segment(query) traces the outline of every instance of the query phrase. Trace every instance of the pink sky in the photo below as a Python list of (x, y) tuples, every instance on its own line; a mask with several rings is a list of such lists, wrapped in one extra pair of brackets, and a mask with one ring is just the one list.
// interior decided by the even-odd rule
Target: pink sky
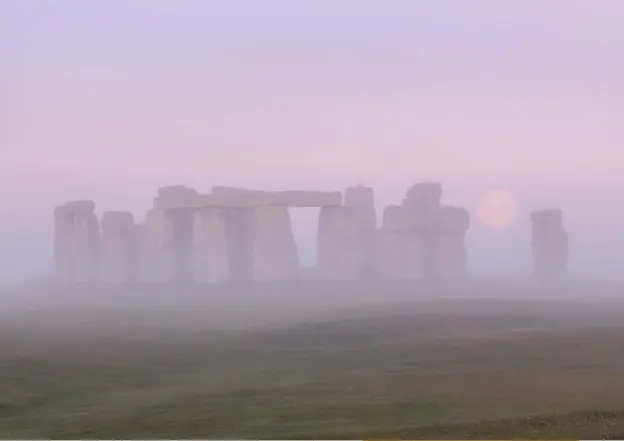
[(179, 1), (109, 0), (6, 0), (0, 4), (0, 59), (9, 61), (0, 74), (0, 181), (8, 191), (0, 193), (0, 205), (16, 219), (39, 216), (41, 225), (48, 227), (47, 212), (65, 199), (94, 198), (102, 209), (132, 209), (140, 218), (158, 186), (179, 181), (207, 191), (213, 183), (272, 189), (288, 187), (334, 189), (357, 183), (375, 185), (382, 204), (398, 202), (404, 189), (413, 182), (436, 179), (445, 182), (445, 201), (473, 207), (484, 190), (501, 186), (514, 190), (524, 212), (545, 205), (558, 205), (577, 217), (594, 210), (603, 217), (624, 213), (617, 203), (597, 197), (599, 188), (614, 196), (624, 187), (624, 86), (624, 3), (618, 0), (519, 0), (425, 1), (379, 0), (296, 2), (279, 0)]

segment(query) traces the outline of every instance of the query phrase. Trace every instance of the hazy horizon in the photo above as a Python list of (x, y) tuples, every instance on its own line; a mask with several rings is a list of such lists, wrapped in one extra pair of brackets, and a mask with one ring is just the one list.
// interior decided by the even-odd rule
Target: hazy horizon
[[(0, 118), (0, 176), (5, 189), (0, 195), (0, 282), (48, 273), (51, 266), (52, 207), (70, 199), (94, 199), (101, 210), (126, 208), (141, 220), (158, 186), (182, 182), (205, 192), (214, 184), (269, 189), (310, 189), (337, 190), (360, 183), (376, 187), (379, 216), (384, 205), (399, 202), (406, 188), (414, 182), (436, 180), (444, 183), (443, 203), (467, 206), (474, 220), (467, 241), (473, 275), (526, 275), (530, 270), (528, 212), (548, 206), (562, 207), (571, 237), (570, 271), (592, 277), (617, 277), (624, 257), (624, 178), (624, 129), (618, 118), (624, 111), (624, 4), (613, 0), (578, 1), (568, 0), (451, 1), (352, 0), (307, 2), (234, 0), (226, 2), (190, 0), (117, 0), (84, 2), (76, 0), (4, 0), (0, 7)], [(494, 231), (479, 225), (474, 212), (479, 196), (494, 188), (505, 188), (519, 201), (519, 222), (508, 230)], [(314, 253), (314, 211), (298, 211), (293, 215), (303, 262), (310, 264)]]

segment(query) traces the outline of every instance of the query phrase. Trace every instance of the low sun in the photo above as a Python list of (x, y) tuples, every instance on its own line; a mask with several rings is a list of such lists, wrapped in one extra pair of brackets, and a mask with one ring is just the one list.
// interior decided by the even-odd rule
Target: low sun
[(517, 219), (518, 213), (518, 206), (516, 201), (512, 194), (504, 190), (499, 189), (489, 191), (479, 199), (477, 210), (477, 217), (482, 224), (493, 229), (504, 229), (513, 226)]

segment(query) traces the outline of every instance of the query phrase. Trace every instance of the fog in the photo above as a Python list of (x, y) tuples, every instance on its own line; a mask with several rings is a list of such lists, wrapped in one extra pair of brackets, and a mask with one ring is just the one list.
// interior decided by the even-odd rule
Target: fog
[[(564, 209), (564, 224), (570, 236), (570, 252), (569, 269), (572, 276), (579, 279), (618, 279), (624, 259), (624, 212), (617, 203), (620, 192), (619, 187), (589, 182), (585, 188), (580, 185), (557, 185), (550, 182), (511, 182), (506, 185), (504, 180), (493, 180), (489, 183), (469, 182), (456, 182), (443, 180), (443, 203), (466, 206), (471, 213), (471, 226), (466, 238), (469, 257), (468, 263), (471, 275), (478, 278), (528, 278), (532, 270), (529, 215), (531, 210), (555, 206)], [(15, 201), (15, 206), (3, 206), (0, 224), (3, 240), (0, 256), (0, 280), (7, 282), (20, 282), (24, 280), (51, 275), (52, 263), (52, 234), (54, 206), (69, 198), (60, 193), (54, 200), (39, 199), (37, 205), (26, 207), (23, 202)], [(202, 191), (209, 191), (211, 184), (222, 184), (205, 180), (203, 184), (190, 180), (172, 178), (149, 181), (149, 185), (128, 183), (123, 198), (118, 184), (109, 188), (90, 191), (76, 184), (81, 192), (66, 191), (80, 199), (95, 193), (99, 214), (108, 209), (132, 210), (137, 220), (142, 220), (159, 186), (176, 182), (187, 183)], [(503, 188), (515, 195), (519, 206), (517, 222), (509, 228), (500, 230), (486, 228), (476, 217), (476, 205), (480, 197), (490, 188)], [(291, 209), (294, 232), (302, 265), (309, 266), (315, 263), (318, 209)], [(376, 185), (378, 223), (385, 205), (400, 203), (406, 189), (413, 181), (406, 180), (395, 185)], [(257, 185), (250, 188), (269, 189), (339, 189), (352, 183), (343, 182), (333, 185), (316, 185), (306, 182), (299, 185), (286, 183), (279, 185)]]
[[(477, 278), (528, 277), (531, 271), (529, 211), (547, 207), (561, 207), (571, 240), (570, 273), (578, 279), (618, 279), (624, 256), (623, 154), (624, 132), (620, 120), (624, 98), (624, 34), (620, 26), (624, 13), (621, 2), (524, 1), (475, 1), (468, 7), (452, 1), (425, 2), (417, 7), (410, 1), (323, 1), (294, 6), (292, 2), (239, 0), (216, 5), (189, 0), (165, 1), (92, 2), (49, 0), (7, 0), (0, 5), (0, 59), (6, 60), (0, 72), (0, 182), (5, 190), (0, 195), (0, 281), (17, 282), (51, 274), (52, 208), (69, 199), (94, 199), (98, 213), (111, 209), (130, 210), (141, 221), (159, 185), (184, 184), (205, 192), (214, 184), (273, 190), (291, 189), (338, 190), (360, 183), (375, 187), (379, 219), (385, 205), (399, 202), (408, 186), (418, 181), (442, 181), (444, 203), (467, 207), (473, 223), (467, 237), (470, 273)], [(511, 193), (519, 203), (518, 221), (505, 230), (489, 230), (476, 219), (476, 204), (485, 192), (499, 187)], [(314, 264), (316, 239), (315, 210), (295, 210), (292, 217), (302, 264)]]

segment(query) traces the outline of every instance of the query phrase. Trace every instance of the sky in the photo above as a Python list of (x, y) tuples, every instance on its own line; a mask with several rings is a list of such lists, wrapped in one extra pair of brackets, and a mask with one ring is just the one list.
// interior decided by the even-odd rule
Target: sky
[[(52, 207), (70, 199), (95, 199), (99, 210), (129, 209), (141, 220), (158, 186), (178, 182), (206, 191), (218, 184), (267, 189), (292, 188), (334, 190), (358, 183), (375, 186), (379, 213), (386, 204), (399, 202), (406, 188), (415, 181), (443, 181), (445, 203), (463, 205), (473, 211), (481, 195), (490, 189), (504, 188), (517, 198), (520, 210), (519, 223), (507, 231), (490, 231), (474, 222), (469, 236), (472, 266), (477, 274), (521, 274), (529, 269), (528, 211), (552, 205), (563, 209), (573, 241), (571, 265), (579, 271), (615, 276), (624, 260), (624, 152), (624, 126), (619, 119), (624, 113), (624, 4), (619, 0), (327, 0), (304, 1), (278, 0), (0, 0), (0, 184), (0, 236), (0, 279), (22, 277), (50, 270)], [(313, 246), (314, 214), (297, 212), (298, 237), (309, 261)]]

